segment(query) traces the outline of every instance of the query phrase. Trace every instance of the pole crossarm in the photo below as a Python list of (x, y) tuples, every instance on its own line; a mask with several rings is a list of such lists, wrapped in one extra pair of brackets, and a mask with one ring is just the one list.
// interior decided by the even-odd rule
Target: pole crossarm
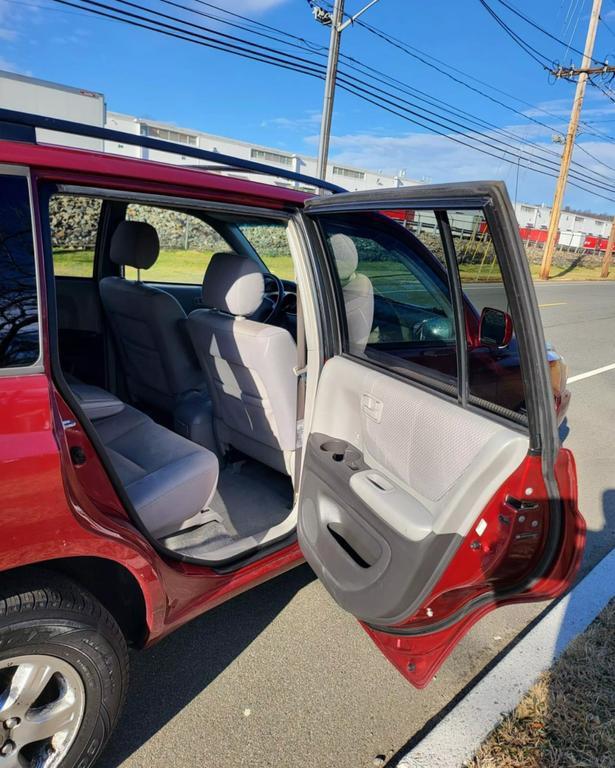
[(615, 73), (615, 66), (607, 65), (597, 67), (583, 67), (575, 68), (571, 67), (567, 68), (562, 67), (552, 70), (550, 70), (551, 74), (557, 78), (568, 78), (584, 74), (589, 76), (599, 74)]

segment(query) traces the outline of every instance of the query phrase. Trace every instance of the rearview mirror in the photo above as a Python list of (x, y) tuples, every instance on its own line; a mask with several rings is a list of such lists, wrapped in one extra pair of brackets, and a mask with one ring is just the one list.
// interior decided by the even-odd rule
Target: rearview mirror
[(512, 319), (509, 314), (501, 310), (493, 308), (485, 307), (482, 311), (480, 319), (479, 332), (479, 340), (481, 345), (489, 346), (504, 347), (510, 343), (513, 333), (513, 328)]

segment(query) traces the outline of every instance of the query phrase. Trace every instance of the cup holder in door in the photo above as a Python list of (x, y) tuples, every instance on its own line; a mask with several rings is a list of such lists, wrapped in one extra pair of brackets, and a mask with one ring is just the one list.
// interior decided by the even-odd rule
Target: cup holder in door
[(339, 463), (344, 462), (348, 468), (354, 471), (367, 468), (363, 462), (362, 455), (355, 447), (343, 440), (338, 440), (332, 439), (324, 442), (320, 445), (321, 450), (331, 456), (332, 460)]
[(340, 462), (344, 460), (345, 454), (348, 447), (348, 442), (341, 440), (330, 440), (321, 444), (321, 450), (327, 453), (329, 453), (334, 461)]

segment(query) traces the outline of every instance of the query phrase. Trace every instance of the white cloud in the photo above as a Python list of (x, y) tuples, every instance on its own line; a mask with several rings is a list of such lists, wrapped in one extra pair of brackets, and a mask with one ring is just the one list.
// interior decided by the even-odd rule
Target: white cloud
[(262, 121), (260, 125), (263, 128), (273, 127), (282, 128), (289, 131), (303, 130), (313, 130), (315, 126), (320, 124), (321, 118), (321, 112), (316, 110), (307, 110), (303, 115), (295, 118), (282, 116), (267, 119)]

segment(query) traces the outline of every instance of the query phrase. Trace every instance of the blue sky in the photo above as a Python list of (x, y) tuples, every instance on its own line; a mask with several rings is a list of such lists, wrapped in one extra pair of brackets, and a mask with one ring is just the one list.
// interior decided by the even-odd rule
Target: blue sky
[[(315, 154), (323, 88), (322, 81), (110, 21), (46, 0), (0, 0), (0, 68), (105, 93), (108, 108), (290, 150)], [(550, 127), (539, 126), (451, 80), (355, 25), (343, 34), (342, 52), (477, 117), (555, 152), (560, 148), (550, 140), (554, 131), (564, 131), (575, 87), (566, 81), (551, 82), (546, 73), (505, 35), (477, 0), (456, 1), (382, 0), (363, 17), (370, 23), (405, 42), (550, 113), (546, 115), (475, 84), (479, 90), (506, 101)], [(338, 161), (391, 173), (404, 169), (409, 177), (439, 181), (484, 178), (504, 178), (514, 196), (517, 166), (479, 153), (430, 132), (339, 90), (335, 102), (331, 154)], [(574, 159), (615, 186), (615, 124), (615, 104), (593, 87), (588, 89), (583, 118), (590, 125), (579, 136), (579, 143), (599, 161), (576, 149)], [(329, 31), (314, 21), (306, 0), (212, 0), (215, 4), (301, 36), (322, 47), (328, 44)], [(592, 0), (510, 0), (515, 6), (576, 48), (582, 49)], [(551, 60), (578, 63), (580, 56), (516, 19), (495, 0), (489, 1), (514, 29)], [(551, 202), (555, 180), (521, 169), (517, 197), (532, 202)], [(604, 0), (601, 24), (594, 52), (602, 60), (615, 50), (615, 0)], [(569, 186), (565, 203), (613, 214), (615, 203)], [(168, 14), (189, 15), (157, 0), (134, 0)], [(196, 11), (218, 13), (194, 0), (176, 0)], [(349, 14), (363, 6), (364, 0), (345, 0)], [(192, 16), (200, 24), (212, 24), (208, 19)], [(615, 200), (615, 192), (601, 191)]]

